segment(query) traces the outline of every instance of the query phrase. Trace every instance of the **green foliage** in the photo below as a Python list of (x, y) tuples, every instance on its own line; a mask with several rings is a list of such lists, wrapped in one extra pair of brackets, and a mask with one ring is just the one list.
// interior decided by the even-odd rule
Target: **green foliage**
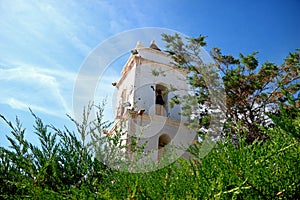
[[(270, 137), (269, 141), (256, 140), (250, 145), (246, 143), (246, 138), (241, 139), (237, 144), (232, 143), (230, 137), (223, 141), (219, 141), (213, 150), (202, 159), (197, 155), (201, 150), (202, 142), (191, 146), (189, 151), (195, 156), (193, 159), (187, 160), (181, 158), (168, 166), (159, 170), (146, 173), (132, 173), (117, 171), (107, 167), (93, 156), (93, 151), (85, 146), (75, 133), (68, 130), (61, 131), (53, 126), (44, 125), (41, 119), (32, 113), (35, 119), (35, 134), (39, 137), (40, 146), (35, 146), (25, 139), (25, 131), (17, 117), (15, 126), (3, 116), (1, 117), (11, 129), (13, 137), (7, 137), (11, 144), (9, 149), (0, 147), (0, 198), (7, 199), (127, 199), (296, 199), (300, 191), (299, 155), (300, 151), (299, 141), (300, 119), (300, 110), (289, 110), (294, 108), (292, 102), (289, 108), (282, 107), (280, 115), (272, 115), (277, 127), (261, 130)], [(143, 153), (137, 150), (136, 154)], [(114, 138), (118, 143), (119, 138)]]
[[(240, 142), (238, 146), (234, 146), (231, 142), (219, 143), (215, 149), (207, 156), (200, 160), (195, 159), (190, 161), (180, 159), (175, 163), (167, 167), (154, 172), (139, 174), (134, 174), (119, 172), (114, 172), (114, 177), (110, 177), (103, 188), (111, 188), (109, 198), (116, 199), (217, 199), (291, 199), (296, 198), (300, 188), (299, 167), (298, 157), (299, 151), (299, 143), (288, 133), (283, 133), (280, 129), (268, 130), (268, 134), (272, 135), (273, 139), (266, 142), (256, 141), (251, 145), (247, 145), (245, 140)], [(200, 146), (196, 146), (191, 150), (196, 156), (199, 151)]]
[[(179, 68), (183, 68), (189, 71), (188, 76), (189, 83), (192, 88), (192, 92), (185, 97), (183, 101), (179, 102), (171, 101), (171, 105), (182, 103), (184, 110), (182, 114), (189, 117), (197, 115), (197, 117), (193, 117), (191, 125), (197, 131), (207, 127), (207, 120), (210, 113), (201, 111), (204, 104), (211, 110), (216, 109), (209, 106), (219, 97), (218, 91), (224, 91), (226, 95), (223, 100), (219, 98), (219, 102), (225, 101), (223, 105), (217, 105), (218, 109), (225, 113), (225, 127), (223, 135), (235, 136), (242, 135), (247, 138), (247, 142), (250, 144), (256, 139), (263, 139), (267, 137), (261, 130), (260, 126), (267, 126), (271, 123), (266, 116), (271, 109), (274, 113), (279, 110), (279, 103), (288, 104), (287, 95), (298, 96), (296, 100), (296, 109), (300, 108), (299, 98), (300, 94), (300, 78), (299, 74), (300, 64), (300, 50), (289, 54), (281, 65), (274, 64), (268, 61), (260, 65), (257, 56), (258, 52), (254, 52), (248, 55), (240, 54), (238, 59), (231, 55), (224, 55), (219, 48), (213, 48), (210, 53), (213, 60), (209, 64), (204, 59), (202, 46), (206, 46), (205, 37), (200, 35), (198, 38), (182, 38), (178, 34), (170, 35), (162, 34), (163, 39), (166, 43), (167, 52), (173, 52), (169, 54), (173, 59), (175, 65)], [(239, 126), (243, 129), (243, 133), (239, 135), (234, 127)], [(220, 78), (224, 84), (219, 83)], [(217, 77), (220, 73), (221, 78)]]
[(269, 116), (277, 126), (278, 127), (282, 130), (293, 135), (299, 142), (300, 140), (300, 112), (296, 105), (297, 101), (293, 96), (286, 92), (286, 96), (289, 103), (289, 105), (280, 104), (280, 108), (279, 113), (276, 114), (278, 115), (273, 114), (269, 114)]
[[(7, 136), (7, 138), (11, 144), (8, 149), (1, 147), (0, 152), (1, 174), (1, 187), (0, 191), (1, 197), (10, 199), (23, 198), (43, 198), (41, 197), (53, 198), (57, 197), (62, 198), (72, 194), (76, 190), (81, 191), (83, 187), (87, 195), (96, 190), (98, 185), (102, 180), (105, 175), (109, 173), (106, 166), (96, 160), (91, 152), (90, 146), (85, 145), (84, 139), (80, 140), (75, 133), (68, 130), (67, 127), (63, 132), (51, 125), (46, 125), (31, 111), (35, 120), (34, 133), (39, 139), (40, 145), (36, 146), (25, 139), (25, 132), (18, 118), (16, 118), (16, 126), (1, 115), (1, 117), (11, 129), (12, 138)], [(101, 121), (103, 109), (98, 112), (100, 118), (98, 118), (97, 125), (93, 126), (84, 122), (77, 127), (81, 132), (81, 138), (87, 137), (95, 127), (102, 128), (107, 126)], [(88, 133), (84, 132), (89, 129)], [(84, 193), (80, 192), (81, 196)], [(75, 125), (79, 125), (77, 122)]]

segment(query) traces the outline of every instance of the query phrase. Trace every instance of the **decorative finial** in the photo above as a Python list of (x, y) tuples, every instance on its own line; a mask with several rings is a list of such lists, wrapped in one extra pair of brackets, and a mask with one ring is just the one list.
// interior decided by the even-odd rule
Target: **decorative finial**
[(141, 41), (138, 41), (136, 46), (135, 49), (142, 48), (143, 46)]
[(155, 42), (155, 40), (152, 40), (150, 46), (150, 48), (160, 51), (161, 51), (158, 47)]

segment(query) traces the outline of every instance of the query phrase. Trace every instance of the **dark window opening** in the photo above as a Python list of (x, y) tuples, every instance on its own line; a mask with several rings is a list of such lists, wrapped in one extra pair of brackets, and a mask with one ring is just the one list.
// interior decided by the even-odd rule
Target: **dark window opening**
[(157, 90), (156, 99), (156, 104), (162, 105), (166, 104), (165, 103), (162, 96), (162, 92), (159, 88), (159, 90)]
[(162, 156), (164, 152), (165, 148), (165, 146), (169, 144), (171, 140), (170, 136), (167, 134), (166, 133), (162, 134), (159, 138), (158, 143), (158, 159), (159, 161)]
[(156, 85), (155, 94), (155, 101), (156, 111), (156, 115), (166, 116), (167, 110), (167, 98), (166, 100), (167, 94), (166, 95), (167, 88), (165, 86), (158, 84)]

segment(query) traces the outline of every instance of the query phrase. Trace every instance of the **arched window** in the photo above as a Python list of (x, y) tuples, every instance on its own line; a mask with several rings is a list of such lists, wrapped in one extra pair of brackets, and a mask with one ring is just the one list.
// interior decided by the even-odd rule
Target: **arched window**
[(158, 140), (158, 159), (159, 161), (161, 157), (164, 152), (164, 150), (165, 146), (169, 144), (171, 140), (170, 136), (166, 133), (165, 133), (161, 135), (160, 136)]
[(155, 101), (156, 113), (157, 115), (166, 116), (167, 112), (167, 94), (166, 96), (167, 88), (165, 86), (158, 84), (156, 85), (155, 96)]

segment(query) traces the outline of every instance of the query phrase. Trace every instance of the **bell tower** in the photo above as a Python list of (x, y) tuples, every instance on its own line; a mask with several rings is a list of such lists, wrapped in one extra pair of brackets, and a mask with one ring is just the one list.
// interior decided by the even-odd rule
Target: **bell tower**
[[(181, 115), (181, 105), (174, 105), (170, 106), (169, 102), (171, 98), (181, 98), (188, 93), (187, 75), (187, 71), (177, 68), (170, 56), (160, 50), (153, 40), (148, 48), (143, 46), (141, 42), (137, 43), (136, 47), (132, 50), (129, 58), (121, 71), (121, 77), (118, 82), (114, 83), (115, 87), (117, 88), (115, 126), (117, 126), (122, 121), (127, 132), (122, 137), (129, 145), (132, 137), (136, 137), (140, 144), (145, 144), (144, 152), (149, 154), (152, 160), (156, 161), (161, 159), (165, 151), (168, 146), (186, 146), (190, 144), (197, 138), (195, 133), (187, 127), (187, 118)], [(187, 154), (178, 150), (178, 156)], [(127, 150), (132, 151), (129, 147)]]

